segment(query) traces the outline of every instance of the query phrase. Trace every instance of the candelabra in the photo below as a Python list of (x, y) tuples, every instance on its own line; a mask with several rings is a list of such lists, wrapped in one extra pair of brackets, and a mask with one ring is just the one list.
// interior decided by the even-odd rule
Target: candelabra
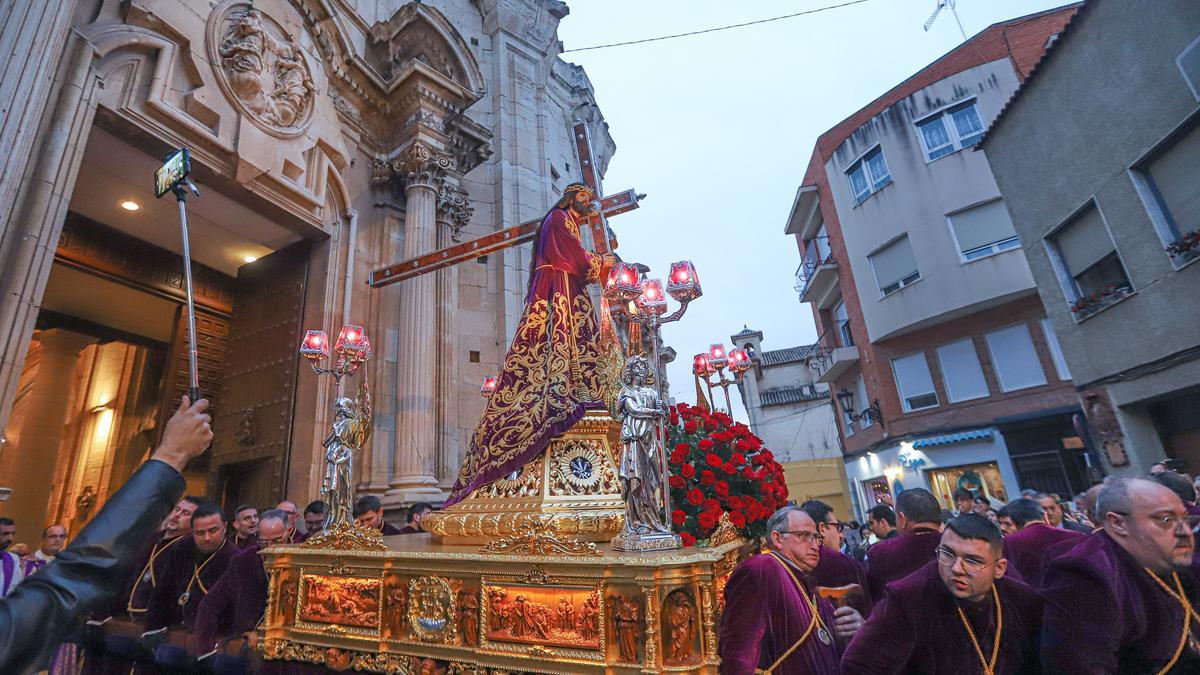
[(334, 404), (334, 418), (331, 431), (324, 441), (326, 468), (321, 493), (328, 507), (323, 529), (352, 524), (353, 490), (353, 452), (365, 445), (370, 436), (372, 416), (371, 396), (364, 379), (354, 400), (341, 396), (342, 377), (353, 376), (371, 356), (370, 342), (361, 326), (347, 325), (342, 327), (333, 349), (338, 358), (331, 369), (317, 365), (330, 356), (328, 336), (322, 330), (308, 330), (298, 352), (307, 359), (316, 375), (330, 375), (335, 379), (337, 393)]
[[(723, 390), (726, 401), (726, 411), (731, 412), (731, 402), (728, 389), (731, 385), (740, 384), (752, 364), (748, 354), (743, 348), (735, 348), (727, 353), (723, 344), (718, 343), (710, 346), (709, 353), (700, 353), (694, 356), (693, 374), (707, 385), (710, 402), (713, 397), (713, 387), (717, 386)], [(732, 373), (732, 377), (725, 377), (726, 367)], [(716, 374), (716, 380), (711, 379)]]

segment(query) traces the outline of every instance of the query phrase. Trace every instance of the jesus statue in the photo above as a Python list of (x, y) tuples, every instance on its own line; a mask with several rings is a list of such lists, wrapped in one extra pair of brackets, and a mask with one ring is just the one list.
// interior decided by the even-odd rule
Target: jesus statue
[(621, 369), (621, 355), (615, 341), (602, 339), (599, 324), (586, 286), (599, 280), (614, 260), (610, 254), (598, 255), (585, 250), (580, 239), (581, 226), (586, 223), (594, 192), (584, 183), (572, 183), (541, 223), (535, 243), (531, 276), (523, 313), (499, 374), (496, 391), (489, 398), (446, 506), (462, 500), (473, 491), (515, 471), (537, 457), (554, 437), (568, 430), (590, 410), (605, 408), (614, 400)]

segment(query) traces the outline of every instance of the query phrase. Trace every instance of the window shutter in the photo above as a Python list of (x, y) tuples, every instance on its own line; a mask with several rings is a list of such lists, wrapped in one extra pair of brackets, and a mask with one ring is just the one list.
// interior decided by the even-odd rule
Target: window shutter
[(892, 363), (898, 389), (907, 410), (936, 406), (937, 402), (935, 390), (925, 357), (922, 351), (902, 357), (893, 359)]
[(1070, 275), (1074, 277), (1114, 251), (1114, 246), (1097, 208), (1093, 206), (1055, 236), (1056, 242)]
[(989, 392), (972, 340), (969, 338), (938, 347), (937, 353), (943, 376), (948, 398), (952, 402), (956, 402), (988, 396)]
[(1161, 156), (1150, 164), (1148, 170), (1156, 188), (1180, 235), (1200, 228), (1200, 127), (1195, 127)]
[(1012, 222), (1002, 200), (996, 200), (949, 216), (961, 250), (965, 252), (1015, 237), (1016, 235)]
[(882, 289), (903, 279), (918, 270), (908, 237), (905, 236), (870, 257), (880, 289)]
[(1027, 326), (1022, 323), (988, 333), (986, 338), (992, 358), (994, 368), (1002, 390), (1006, 392), (1046, 384), (1046, 379), (1039, 358)]

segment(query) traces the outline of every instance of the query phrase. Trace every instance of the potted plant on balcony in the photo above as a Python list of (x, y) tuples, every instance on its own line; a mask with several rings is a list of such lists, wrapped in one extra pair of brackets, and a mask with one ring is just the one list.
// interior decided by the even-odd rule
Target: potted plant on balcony
[(1070, 306), (1071, 312), (1082, 318), (1128, 295), (1131, 290), (1126, 284), (1108, 283), (1103, 288), (1088, 295), (1077, 298)]
[(1185, 256), (1189, 254), (1195, 254), (1196, 250), (1200, 248), (1200, 228), (1184, 234), (1178, 239), (1165, 247), (1171, 258), (1175, 258)]

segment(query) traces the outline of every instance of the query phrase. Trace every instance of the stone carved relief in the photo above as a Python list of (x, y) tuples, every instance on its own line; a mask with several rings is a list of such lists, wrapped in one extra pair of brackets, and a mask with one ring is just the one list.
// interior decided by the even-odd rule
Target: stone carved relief
[(602, 456), (604, 449), (600, 441), (589, 439), (571, 441), (565, 451), (557, 454), (552, 461), (550, 475), (550, 493), (556, 496), (563, 495), (570, 496), (621, 493), (617, 477)]
[(371, 181), (377, 184), (388, 182), (398, 176), (405, 186), (420, 185), (432, 187), (440, 191), (447, 172), (455, 169), (456, 165), (453, 157), (426, 143), (414, 142), (402, 151), (392, 156), (377, 156), (373, 158)]
[(474, 211), (470, 205), (468, 192), (457, 185), (443, 184), (439, 191), (437, 207), (439, 214), (443, 215), (450, 224), (451, 228), (451, 237), (453, 241), (461, 241), (461, 232), (469, 223)]
[(299, 134), (311, 118), (314, 106), (314, 84), (308, 64), (300, 48), (279, 24), (261, 11), (246, 4), (237, 3), (231, 6), (217, 22), (215, 32), (210, 32), (210, 55), (226, 93), (263, 129), (276, 135), (289, 136)]
[(663, 611), (663, 622), (664, 662), (669, 665), (682, 665), (692, 660), (696, 636), (694, 604), (690, 594), (684, 590), (680, 589), (672, 592), (667, 597)]
[(391, 19), (376, 26), (372, 31), (372, 37), (375, 44), (368, 50), (367, 59), (385, 79), (392, 80), (412, 61), (420, 62), (453, 81), (466, 85), (468, 79), (454, 50), (421, 13), (417, 3), (410, 3), (401, 8)]

